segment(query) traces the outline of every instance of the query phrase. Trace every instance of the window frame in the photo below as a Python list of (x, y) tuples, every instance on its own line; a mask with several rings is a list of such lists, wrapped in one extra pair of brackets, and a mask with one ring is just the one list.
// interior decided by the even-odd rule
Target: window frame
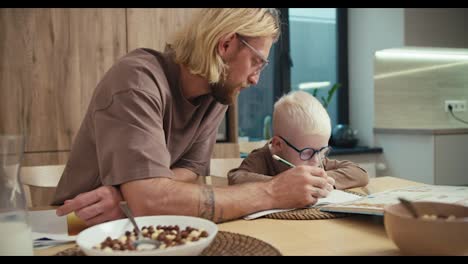
[[(336, 92), (338, 109), (337, 110), (337, 124), (349, 124), (349, 99), (348, 52), (348, 40), (347, 36), (348, 32), (347, 28), (348, 24), (348, 12), (347, 8), (337, 8), (337, 79), (341, 86)], [(276, 52), (278, 60), (274, 63), (277, 68), (275, 76), (278, 76), (278, 80), (279, 88), (275, 87), (275, 101), (283, 94), (285, 94), (291, 91), (291, 72), (292, 60), (290, 54), (290, 41), (289, 18), (289, 8), (279, 8), (281, 15), (282, 32)]]
[[(337, 124), (349, 124), (349, 85), (348, 62), (348, 8), (337, 8), (337, 59), (337, 80), (342, 86), (336, 91), (337, 101)], [(277, 101), (281, 96), (291, 91), (291, 72), (292, 60), (290, 54), (290, 41), (289, 18), (289, 8), (277, 8), (280, 10), (281, 30), (281, 35), (277, 43), (274, 47), (275, 60), (269, 65), (274, 67), (273, 72), (273, 102)], [(226, 131), (225, 138), (216, 142), (238, 142), (239, 117), (238, 110), (238, 101), (234, 105), (230, 106), (226, 114)]]

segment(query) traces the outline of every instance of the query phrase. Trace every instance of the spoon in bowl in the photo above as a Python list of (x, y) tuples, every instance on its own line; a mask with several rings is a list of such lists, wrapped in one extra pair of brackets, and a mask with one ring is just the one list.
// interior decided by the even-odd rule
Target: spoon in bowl
[(419, 216), (416, 209), (410, 201), (406, 199), (400, 197), (399, 200), (403, 205), (411, 214), (414, 218), (418, 218)]
[(127, 217), (131, 222), (133, 225), (135, 229), (137, 234), (137, 239), (132, 243), (135, 248), (147, 250), (156, 249), (160, 248), (161, 242), (150, 238), (145, 238), (141, 233), (141, 231), (137, 224), (129, 207), (126, 201), (121, 201), (119, 205), (122, 210)]

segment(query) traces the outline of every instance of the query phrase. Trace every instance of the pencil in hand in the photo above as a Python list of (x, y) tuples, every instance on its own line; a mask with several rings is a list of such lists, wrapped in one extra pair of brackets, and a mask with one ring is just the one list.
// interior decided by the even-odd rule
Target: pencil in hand
[[(274, 154), (272, 156), (274, 159), (279, 161), (293, 168), (295, 167), (295, 165), (278, 156)], [(320, 168), (324, 169), (323, 162), (320, 156), (319, 159), (319, 163), (320, 161), (319, 168)]]
[(279, 161), (293, 168), (295, 167), (295, 165), (278, 156), (274, 154), (272, 156), (274, 159)]

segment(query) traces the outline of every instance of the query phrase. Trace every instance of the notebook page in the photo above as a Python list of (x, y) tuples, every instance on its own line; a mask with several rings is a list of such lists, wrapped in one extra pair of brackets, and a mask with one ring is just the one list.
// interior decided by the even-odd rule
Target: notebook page
[(309, 208), (321, 206), (322, 205), (340, 203), (353, 201), (362, 198), (361, 196), (343, 191), (341, 190), (334, 190), (330, 192), (328, 196), (324, 198), (320, 198), (316, 204), (309, 206)]
[[(311, 208), (327, 204), (331, 204), (338, 203), (353, 201), (362, 198), (361, 196), (353, 194), (339, 190), (332, 190), (327, 197), (323, 198), (320, 198), (316, 204), (308, 206), (308, 208)], [(251, 220), (270, 214), (280, 212), (289, 211), (297, 209), (298, 208), (291, 208), (289, 209), (275, 209), (262, 211), (258, 212), (245, 216), (244, 217), (245, 220)]]

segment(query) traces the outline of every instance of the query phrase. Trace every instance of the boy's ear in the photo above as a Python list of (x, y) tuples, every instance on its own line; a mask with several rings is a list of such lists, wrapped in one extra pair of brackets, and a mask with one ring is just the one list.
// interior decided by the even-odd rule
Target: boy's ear
[(272, 140), (271, 141), (272, 148), (275, 153), (277, 153), (281, 152), (283, 143), (281, 139), (277, 136), (273, 136)]
[(220, 56), (224, 58), (228, 52), (232, 49), (233, 42), (235, 41), (236, 37), (236, 33), (230, 33), (228, 34), (223, 36), (219, 39), (217, 47), (218, 53)]

